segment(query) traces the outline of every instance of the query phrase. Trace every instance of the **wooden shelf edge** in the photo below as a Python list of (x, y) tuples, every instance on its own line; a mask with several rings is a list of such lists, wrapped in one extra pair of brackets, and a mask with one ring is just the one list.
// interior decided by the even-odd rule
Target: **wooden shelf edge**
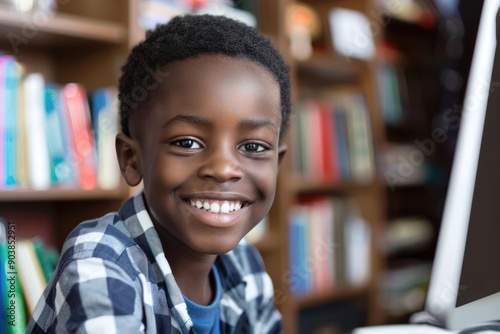
[(348, 193), (356, 191), (365, 189), (371, 186), (375, 183), (375, 180), (367, 183), (359, 183), (351, 181), (344, 181), (336, 182), (320, 180), (301, 176), (295, 176), (292, 181), (288, 183), (291, 191), (296, 194), (301, 194), (308, 195), (306, 194), (329, 193)]
[(20, 12), (2, 4), (0, 7), (0, 27), (4, 30), (10, 30), (15, 33), (21, 34), (21, 37), (30, 37), (25, 35), (27, 30), (30, 35), (40, 32), (56, 36), (69, 37), (86, 40), (101, 42), (106, 42), (112, 44), (120, 44), (127, 40), (127, 29), (122, 25), (114, 23), (59, 13), (55, 13), (53, 16), (43, 13), (37, 14)]
[(368, 285), (358, 287), (350, 286), (342, 286), (334, 287), (330, 289), (322, 291), (313, 292), (309, 294), (301, 296), (297, 296), (291, 295), (292, 303), (295, 308), (300, 308), (316, 306), (326, 303), (338, 300), (345, 299), (356, 298), (365, 296), (369, 294), (370, 290)]
[(277, 243), (275, 238), (273, 238), (273, 234), (266, 232), (266, 234), (261, 237), (261, 238), (254, 242), (251, 242), (252, 245), (260, 251), (258, 252), (264, 253), (268, 253), (276, 251), (279, 247), (279, 243)]
[(0, 202), (29, 201), (62, 201), (85, 200), (118, 200), (125, 199), (128, 194), (127, 189), (124, 187), (108, 190), (101, 189), (85, 190), (78, 188), (71, 188), (55, 187), (44, 190), (37, 190), (25, 188), (7, 189), (0, 189)]

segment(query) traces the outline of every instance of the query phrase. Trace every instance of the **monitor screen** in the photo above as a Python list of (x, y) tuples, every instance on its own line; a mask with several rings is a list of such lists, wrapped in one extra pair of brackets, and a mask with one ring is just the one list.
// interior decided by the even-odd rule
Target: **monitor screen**
[(500, 4), (500, 0), (484, 0), (465, 97), (460, 129), (439, 237), (426, 304), (426, 311), (449, 329), (460, 329), (493, 320), (499, 320), (500, 300), (500, 71), (500, 55), (497, 49), (497, 15)]
[(490, 86), (490, 90), (484, 124), (470, 215), (466, 243), (456, 304), (457, 307), (491, 295), (500, 292), (500, 53), (497, 47)]

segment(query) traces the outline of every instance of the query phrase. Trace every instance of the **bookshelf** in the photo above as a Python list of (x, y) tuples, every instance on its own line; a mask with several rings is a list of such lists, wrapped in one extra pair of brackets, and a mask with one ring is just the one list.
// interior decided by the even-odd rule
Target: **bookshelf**
[[(386, 187), (388, 230), (387, 248), (386, 258), (387, 268), (383, 290), (388, 322), (395, 323), (407, 322), (410, 315), (423, 307), (428, 282), (436, 245), (452, 161), (453, 143), (455, 135), (443, 121), (443, 110), (461, 102), (457, 92), (447, 92), (442, 79), (446, 69), (459, 59), (449, 53), (461, 44), (458, 36), (445, 35), (441, 27), (445, 24), (454, 24), (436, 11), (425, 14), (428, 19), (404, 19), (396, 16), (387, 18), (388, 23), (384, 31), (384, 41), (389, 48), (381, 56), (383, 62), (392, 66), (396, 73), (393, 78), (397, 85), (400, 115), (393, 119), (387, 118), (385, 124), (387, 143), (396, 154), (404, 159), (396, 162), (393, 166), (401, 166), (412, 157), (423, 156), (422, 162), (410, 162), (413, 169), (399, 181), (390, 184)], [(412, 231), (413, 238), (408, 239), (393, 237), (405, 231)], [(445, 140), (433, 137), (433, 132), (442, 130)], [(413, 295), (413, 301), (404, 306), (403, 299)], [(421, 145), (425, 142), (432, 151)]]
[[(46, 82), (62, 85), (72, 82), (81, 83), (89, 93), (98, 88), (116, 85), (119, 74), (119, 69), (128, 52), (129, 2), (115, 0), (102, 2), (97, 0), (58, 2), (55, 13), (43, 12), (19, 12), (5, 5), (0, 6), (0, 51), (13, 56), (24, 67), (25, 73), (41, 73)], [(59, 250), (68, 233), (81, 221), (101, 216), (106, 213), (117, 209), (124, 199), (129, 196), (129, 190), (123, 182), (117, 188), (85, 190), (73, 187), (56, 186), (43, 190), (34, 190), (28, 187), (0, 188), (0, 215), (6, 219), (16, 221), (18, 238), (30, 237), (41, 230), (35, 225), (42, 224), (52, 235), (45, 233), (46, 239)]]
[[(385, 315), (380, 306), (380, 287), (384, 264), (384, 255), (378, 245), (384, 228), (386, 202), (385, 183), (376, 170), (372, 179), (366, 182), (357, 182), (353, 180), (329, 181), (312, 176), (301, 175), (294, 169), (293, 154), (288, 154), (281, 167), (275, 203), (270, 213), (268, 237), (273, 238), (279, 244), (271, 251), (261, 251), (275, 286), (276, 303), (284, 317), (285, 333), (302, 333), (304, 328), (312, 332), (326, 330), (350, 331), (347, 327), (342, 328), (341, 321), (337, 323), (334, 314), (339, 310), (335, 307), (348, 303), (341, 309), (362, 309), (364, 323), (358, 323), (353, 325), (379, 324), (385, 322)], [(353, 200), (371, 231), (370, 250), (370, 278), (363, 284), (358, 286), (344, 283), (335, 283), (330, 288), (298, 295), (291, 292), (289, 275), (290, 269), (289, 249), (294, 240), (290, 240), (289, 221), (290, 210), (296, 200), (303, 196), (324, 196), (349, 200)], [(313, 8), (321, 17), (322, 35), (313, 41), (314, 49), (313, 56), (306, 60), (297, 60), (292, 57), (289, 47), (289, 38), (284, 26), (286, 8), (292, 1), (282, 0), (274, 2), (261, 2), (259, 27), (266, 35), (273, 36), (273, 41), (285, 57), (291, 67), (292, 85), (292, 101), (295, 111), (304, 98), (315, 98), (316, 92), (341, 90), (348, 85), (348, 91), (356, 90), (364, 96), (369, 113), (373, 147), (375, 156), (383, 149), (386, 137), (384, 124), (380, 114), (375, 87), (375, 61), (362, 61), (353, 59), (349, 61), (332, 50), (329, 41), (330, 37), (326, 13), (334, 7), (340, 7), (354, 9), (366, 14), (377, 12), (372, 1), (308, 0), (303, 2)], [(329, 321), (307, 318), (306, 313), (313, 311), (318, 314), (325, 312), (332, 312)], [(297, 114), (292, 120), (291, 126), (287, 139), (289, 150), (293, 150), (294, 140), (293, 128), (298, 120)], [(376, 161), (373, 168), (378, 168)], [(382, 36), (374, 36), (378, 39)]]

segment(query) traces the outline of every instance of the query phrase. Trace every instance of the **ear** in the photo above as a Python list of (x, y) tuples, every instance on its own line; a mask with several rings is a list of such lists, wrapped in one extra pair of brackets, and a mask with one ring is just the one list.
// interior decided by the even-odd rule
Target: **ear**
[(287, 145), (283, 143), (279, 145), (278, 152), (278, 166), (280, 166), (285, 155), (288, 149)]
[(119, 165), (121, 173), (125, 180), (129, 186), (135, 186), (139, 184), (142, 179), (142, 173), (140, 167), (140, 154), (139, 146), (136, 140), (120, 132), (116, 135), (115, 144), (116, 152)]

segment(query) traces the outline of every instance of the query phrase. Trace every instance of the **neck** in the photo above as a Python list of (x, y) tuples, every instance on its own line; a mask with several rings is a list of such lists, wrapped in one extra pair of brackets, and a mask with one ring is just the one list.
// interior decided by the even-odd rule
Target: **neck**
[(171, 268), (174, 277), (183, 295), (193, 302), (202, 305), (209, 305), (214, 297), (215, 292), (213, 278), (211, 274), (211, 270), (217, 255), (207, 254), (200, 254), (187, 247), (174, 237), (165, 233), (160, 233), (160, 237), (164, 253)]

